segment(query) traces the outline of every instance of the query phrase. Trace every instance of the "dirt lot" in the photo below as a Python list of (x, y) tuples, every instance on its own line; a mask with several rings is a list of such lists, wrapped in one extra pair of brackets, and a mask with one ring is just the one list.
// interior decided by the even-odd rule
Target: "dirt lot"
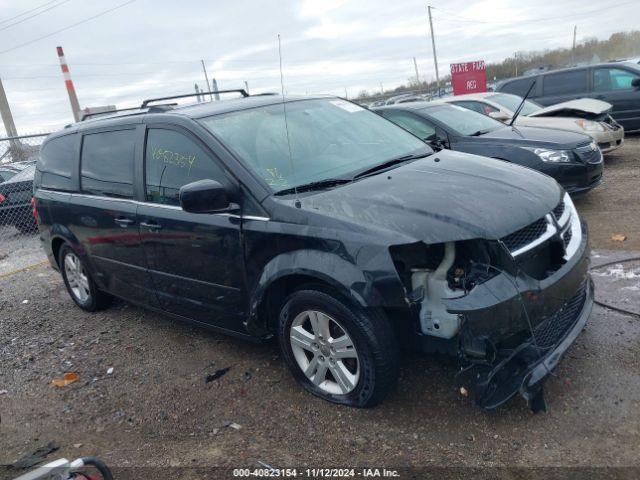
[[(161, 467), (259, 466), (258, 460), (274, 466), (530, 466), (640, 466), (640, 319), (596, 306), (586, 329), (547, 383), (548, 413), (532, 415), (521, 399), (514, 399), (496, 412), (481, 412), (456, 390), (454, 364), (412, 353), (403, 358), (398, 390), (380, 407), (369, 410), (346, 409), (317, 400), (297, 387), (285, 368), (275, 344), (255, 345), (180, 324), (120, 301), (102, 313), (87, 314), (76, 308), (68, 297), (58, 274), (43, 265), (10, 275), (0, 274), (0, 464), (9, 463), (49, 442), (56, 441), (61, 449), (48, 458), (97, 455), (116, 467), (152, 466)], [(606, 185), (578, 200), (578, 207), (588, 219), (595, 248), (640, 250), (640, 137), (629, 140), (620, 154), (607, 159)], [(622, 307), (640, 304), (640, 265), (629, 270), (601, 269), (596, 279), (604, 297)], [(69, 371), (79, 373), (79, 381), (62, 389), (51, 386), (51, 380)], [(609, 259), (640, 254), (631, 252), (597, 252), (593, 262), (600, 265)], [(611, 233), (626, 233), (630, 239), (620, 244), (610, 241)], [(228, 374), (207, 383), (207, 376), (229, 366)], [(169, 478), (165, 470), (158, 469), (145, 478)], [(0, 478), (17, 476), (0, 468)]]
[[(640, 250), (640, 134), (628, 136), (624, 146), (605, 157), (605, 166), (604, 181), (602, 185), (590, 192), (578, 198), (575, 202), (578, 209), (589, 225), (593, 248)], [(625, 235), (629, 238), (624, 242), (616, 242), (611, 240), (611, 235), (617, 233)]]

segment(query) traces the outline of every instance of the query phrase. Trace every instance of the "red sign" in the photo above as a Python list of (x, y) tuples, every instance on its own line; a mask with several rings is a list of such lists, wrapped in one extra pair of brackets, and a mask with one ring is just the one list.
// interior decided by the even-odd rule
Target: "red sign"
[(484, 61), (475, 61), (473, 62), (450, 64), (451, 74), (451, 78), (454, 95), (458, 95), (470, 93), (484, 92), (487, 90), (486, 83), (486, 70)]

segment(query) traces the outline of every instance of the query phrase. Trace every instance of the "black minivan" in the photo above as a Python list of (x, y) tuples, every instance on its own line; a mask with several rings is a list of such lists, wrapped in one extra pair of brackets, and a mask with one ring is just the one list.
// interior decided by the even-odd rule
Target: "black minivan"
[(486, 158), (450, 151), (434, 152), (418, 138), (376, 114), (337, 97), (246, 96), (242, 98), (183, 106), (153, 105), (80, 122), (49, 136), (43, 145), (34, 181), (35, 205), (41, 240), (53, 267), (59, 269), (73, 301), (88, 312), (107, 307), (113, 296), (201, 325), (246, 338), (262, 340), (276, 337), (293, 376), (305, 389), (329, 401), (359, 407), (378, 404), (397, 382), (399, 347), (446, 353), (457, 357), (464, 372), (458, 378), (473, 391), (477, 405), (493, 409), (520, 391), (534, 410), (545, 408), (541, 384), (585, 326), (593, 301), (593, 287), (588, 275), (588, 235), (569, 196), (550, 178), (529, 169)]
[(624, 127), (626, 132), (640, 130), (640, 65), (632, 62), (614, 62), (608, 63), (554, 70), (529, 76), (510, 79), (500, 82), (496, 90), (502, 92), (524, 96), (535, 79), (536, 84), (528, 96), (538, 103), (547, 106), (585, 97), (595, 98), (610, 103), (612, 107), (611, 116)]

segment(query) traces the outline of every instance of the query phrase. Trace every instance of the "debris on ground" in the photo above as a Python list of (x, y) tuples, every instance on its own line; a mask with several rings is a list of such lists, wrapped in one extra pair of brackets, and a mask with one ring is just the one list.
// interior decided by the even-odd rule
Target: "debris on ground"
[(217, 370), (213, 373), (206, 376), (205, 383), (209, 383), (218, 379), (225, 375), (231, 368), (232, 367), (224, 367), (226, 368), (219, 369)]
[(466, 397), (468, 396), (468, 392), (466, 388), (461, 386), (459, 391), (462, 396)]
[(79, 379), (79, 375), (76, 373), (72, 372), (68, 372), (64, 374), (62, 379), (57, 378), (52, 381), (52, 385), (58, 387), (63, 387), (75, 382)]
[(83, 446), (83, 444), (81, 443), (75, 443), (77, 444), (73, 444), (74, 449), (75, 448), (79, 448)]
[(249, 371), (245, 371), (242, 376), (242, 380), (246, 382), (252, 379), (252, 373)]
[(114, 368), (113, 367), (109, 367), (107, 371), (107, 375), (109, 375), (113, 374), (114, 370)]
[(242, 427), (242, 426), (234, 422), (229, 422), (225, 423), (226, 428), (227, 427), (232, 428), (236, 430), (240, 430)]
[(614, 234), (611, 236), (611, 240), (619, 242), (623, 242), (623, 241), (627, 240), (627, 235), (621, 234)]
[(22, 301), (22, 304), (27, 304), (30, 302), (28, 301), (30, 300), (26, 299)]
[(4, 389), (3, 389), (1, 390), (0, 391), (0, 395), (3, 395), (8, 393), (8, 390)]
[(40, 447), (33, 452), (24, 456), (17, 460), (13, 463), (5, 466), (15, 469), (24, 469), (29, 468), (40, 463), (45, 460), (48, 455), (56, 451), (60, 448), (58, 444), (54, 442), (49, 442), (47, 445)]

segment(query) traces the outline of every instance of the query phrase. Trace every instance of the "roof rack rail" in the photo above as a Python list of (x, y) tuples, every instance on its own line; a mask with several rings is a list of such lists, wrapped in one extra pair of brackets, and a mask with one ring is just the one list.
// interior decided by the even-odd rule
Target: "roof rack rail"
[(218, 90), (202, 92), (186, 94), (164, 97), (157, 98), (147, 99), (142, 102), (140, 109), (147, 108), (149, 103), (159, 101), (200, 96), (205, 95), (210, 95), (224, 93), (240, 93), (243, 97), (247, 97), (250, 95), (243, 89), (232, 89), (230, 90)]
[[(104, 116), (112, 114), (121, 112), (134, 111), (139, 111), (144, 108), (138, 107), (128, 107), (130, 108), (117, 109), (101, 112), (87, 113), (83, 115), (80, 121), (84, 121), (89, 118), (95, 116)], [(155, 105), (147, 107), (143, 107), (148, 110), (145, 112), (139, 112), (144, 113), (164, 112), (178, 105), (176, 103), (169, 103), (167, 104)]]

